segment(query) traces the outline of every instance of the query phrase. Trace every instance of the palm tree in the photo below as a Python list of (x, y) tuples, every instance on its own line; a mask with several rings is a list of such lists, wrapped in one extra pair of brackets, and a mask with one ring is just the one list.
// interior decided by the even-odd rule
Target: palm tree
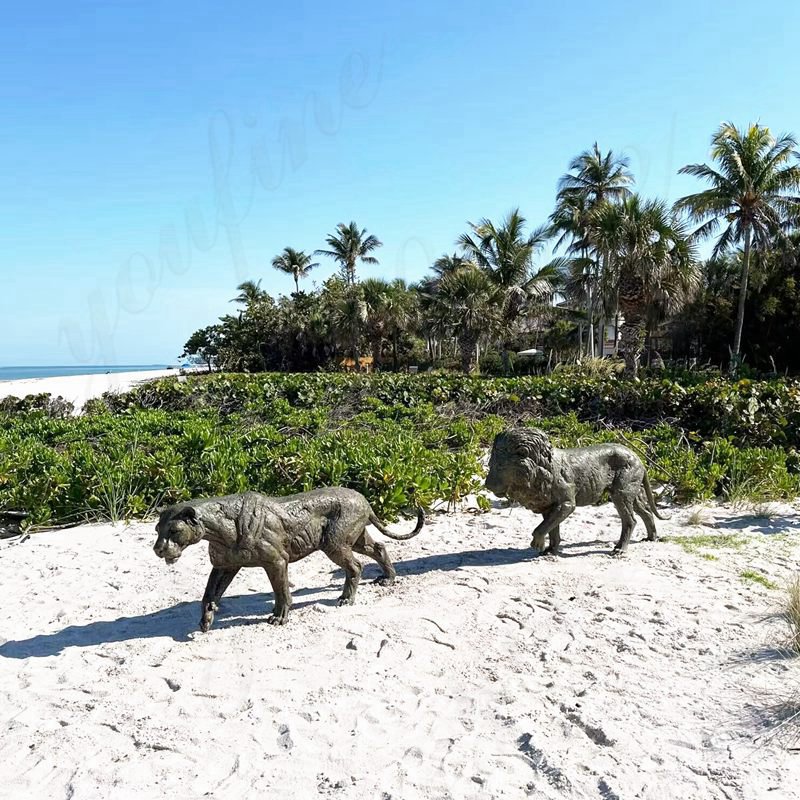
[(456, 253), (451, 254), (444, 254), (433, 262), (432, 269), (436, 276), (440, 278), (449, 273), (453, 272), (469, 263), (468, 259), (463, 257)]
[(284, 273), (292, 275), (295, 283), (297, 293), (299, 293), (299, 279), (307, 277), (311, 270), (319, 265), (316, 261), (312, 263), (310, 256), (301, 251), (296, 250), (290, 247), (285, 247), (282, 253), (274, 257), (271, 263), (274, 268)]
[(775, 237), (783, 238), (786, 224), (800, 217), (800, 198), (792, 193), (800, 189), (800, 170), (796, 139), (787, 133), (775, 138), (766, 127), (753, 123), (745, 130), (737, 129), (730, 121), (722, 124), (712, 138), (711, 156), (717, 163), (717, 168), (704, 164), (690, 164), (680, 169), (679, 173), (692, 175), (708, 182), (711, 188), (679, 199), (674, 206), (677, 210), (686, 211), (693, 222), (701, 223), (694, 235), (700, 238), (712, 236), (723, 226), (712, 255), (716, 257), (741, 241), (743, 247), (737, 317), (730, 363), (731, 374), (738, 368), (752, 248), (767, 248)]
[(438, 309), (451, 331), (455, 334), (460, 352), (462, 372), (469, 373), (478, 369), (479, 361), (478, 346), (481, 338), (491, 334), (498, 321), (500, 313), (500, 304), (498, 300), (498, 289), (487, 273), (474, 264), (469, 264), (444, 276), (439, 282), (437, 294)]
[(356, 267), (358, 261), (368, 264), (375, 264), (379, 263), (377, 259), (369, 254), (383, 244), (373, 235), (368, 235), (365, 228), (360, 230), (355, 222), (351, 221), (348, 226), (341, 222), (337, 227), (336, 232), (325, 239), (330, 249), (326, 250), (316, 250), (314, 255), (323, 255), (331, 258), (339, 264), (342, 276), (348, 285), (353, 286), (356, 280)]
[[(584, 287), (582, 293), (585, 297), (589, 327), (589, 356), (595, 356), (594, 315), (598, 299), (598, 290), (604, 282), (602, 273), (607, 265), (601, 264), (597, 258), (589, 258), (592, 245), (587, 236), (588, 219), (592, 211), (605, 202), (620, 202), (630, 195), (634, 180), (627, 157), (615, 154), (610, 150), (603, 154), (595, 141), (592, 149), (583, 152), (570, 162), (567, 173), (562, 176), (558, 185), (557, 206), (551, 217), (551, 224), (554, 232), (560, 234), (556, 247), (569, 241), (569, 252), (580, 259), (580, 264), (573, 264), (573, 275), (577, 269), (585, 274)], [(602, 308), (604, 312), (614, 305), (613, 297), (603, 296)], [(604, 318), (605, 314), (601, 314), (601, 343), (605, 325)]]
[(697, 274), (696, 253), (685, 224), (660, 200), (645, 200), (635, 194), (617, 204), (605, 202), (594, 210), (589, 221), (590, 236), (614, 276), (619, 307), (624, 317), (620, 346), (625, 362), (625, 374), (630, 377), (636, 376), (648, 326), (661, 314), (674, 313), (685, 301), (696, 282)]
[(360, 372), (360, 350), (359, 345), (367, 318), (367, 310), (362, 291), (360, 286), (348, 286), (335, 307), (334, 326), (342, 340), (349, 344), (356, 372)]
[(388, 333), (392, 342), (393, 369), (397, 371), (399, 367), (398, 349), (400, 336), (414, 324), (418, 308), (417, 303), (417, 294), (410, 290), (403, 279), (397, 278), (390, 285), (386, 300), (385, 313)]
[(377, 278), (368, 278), (361, 283), (366, 313), (366, 321), (367, 335), (371, 344), (373, 364), (376, 369), (380, 366), (382, 358), (382, 350), (383, 340), (388, 330), (388, 316), (387, 312), (391, 287), (389, 283), (383, 279)]
[(549, 235), (549, 228), (545, 227), (535, 230), (529, 235), (525, 234), (526, 221), (517, 208), (512, 210), (498, 227), (488, 219), (483, 219), (477, 224), (469, 223), (473, 233), (463, 234), (457, 242), (466, 257), (483, 270), (497, 290), (494, 296), (501, 307), (502, 332), (507, 340), (503, 342), (503, 361), (506, 374), (510, 371), (510, 360), (508, 351), (517, 321), (530, 300), (540, 300), (550, 295), (553, 290), (554, 271), (540, 271), (534, 274), (532, 264), (534, 255), (543, 245)]
[(442, 340), (449, 335), (449, 317), (450, 311), (443, 302), (439, 294), (439, 287), (441, 279), (432, 276), (428, 276), (412, 287), (412, 291), (416, 296), (416, 304), (419, 309), (419, 332), (425, 338), (431, 363), (435, 363), (442, 355)]
[(264, 298), (265, 292), (259, 288), (261, 281), (255, 282), (251, 280), (247, 280), (237, 286), (238, 295), (230, 301), (248, 306)]

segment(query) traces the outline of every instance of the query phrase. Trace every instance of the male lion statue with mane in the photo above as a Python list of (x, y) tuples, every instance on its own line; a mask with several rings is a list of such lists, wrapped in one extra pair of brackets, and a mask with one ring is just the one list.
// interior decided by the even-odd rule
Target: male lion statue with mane
[(171, 506), (162, 511), (156, 529), (155, 554), (170, 564), (174, 564), (186, 548), (204, 539), (209, 542), (208, 550), (212, 568), (202, 602), (203, 610), (200, 627), (204, 633), (210, 629), (222, 595), (242, 567), (262, 567), (266, 572), (274, 593), (274, 609), (267, 622), (280, 625), (286, 622), (292, 603), (287, 565), (320, 550), (344, 571), (346, 579), (339, 605), (353, 604), (363, 568), (352, 552), (369, 556), (380, 565), (384, 573), (376, 582), (386, 586), (394, 582), (396, 573), (384, 545), (373, 540), (366, 530), (368, 523), (394, 540), (407, 540), (418, 534), (425, 523), (423, 511), (418, 508), (416, 529), (407, 534), (395, 534), (386, 529), (363, 495), (347, 488), (331, 487), (286, 496), (272, 497), (254, 492), (189, 501)]
[[(653, 514), (660, 519), (667, 519), (658, 513), (645, 467), (637, 455), (627, 447), (612, 443), (566, 449), (554, 448), (545, 432), (531, 428), (516, 428), (498, 434), (493, 444), (485, 486), (496, 495), (508, 498), (543, 516), (543, 520), (534, 531), (531, 546), (544, 554), (558, 555), (560, 545), (560, 524), (579, 506), (599, 504), (607, 491), (622, 520), (622, 533), (613, 551), (619, 555), (626, 550), (636, 523), (635, 513), (643, 519), (649, 542), (658, 539)], [(549, 536), (549, 546), (545, 549), (545, 536)]]

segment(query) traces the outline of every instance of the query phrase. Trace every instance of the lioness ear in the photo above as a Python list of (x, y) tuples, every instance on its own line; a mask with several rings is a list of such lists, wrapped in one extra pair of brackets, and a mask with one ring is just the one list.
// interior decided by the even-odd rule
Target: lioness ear
[(197, 523), (197, 518), (196, 509), (191, 506), (184, 506), (179, 511), (175, 518), (189, 523), (193, 525)]

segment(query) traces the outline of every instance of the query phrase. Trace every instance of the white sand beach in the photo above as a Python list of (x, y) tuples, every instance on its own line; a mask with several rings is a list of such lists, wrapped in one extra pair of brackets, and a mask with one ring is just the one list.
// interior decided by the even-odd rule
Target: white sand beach
[(0, 399), (9, 396), (23, 397), (33, 394), (47, 393), (55, 397), (59, 396), (73, 403), (78, 412), (87, 400), (100, 396), (107, 391), (124, 392), (145, 381), (178, 374), (178, 370), (147, 370), (113, 373), (60, 376), (54, 377), (0, 381)]
[(0, 578), (5, 592), (0, 617), (1, 797), (136, 798), (182, 797), (381, 798), (544, 798), (746, 800), (800, 796), (799, 728), (772, 728), (786, 701), (799, 698), (798, 664), (779, 649), (787, 634), (779, 615), (783, 593), (741, 577), (749, 569), (782, 587), (797, 568), (800, 554), (800, 506), (780, 506), (771, 520), (716, 506), (711, 509), (715, 529), (688, 527), (684, 508), (659, 525), (662, 535), (731, 535), (738, 547), (711, 546), (691, 553), (675, 542), (633, 542), (626, 558), (609, 557), (619, 524), (612, 506), (580, 509), (563, 527), (565, 556), (535, 560), (527, 548), (534, 517), (520, 508), (434, 516), (416, 540), (388, 545), (400, 577), (392, 588), (370, 585), (378, 567), (368, 566), (354, 607), (336, 608), (343, 575), (320, 553), (291, 566), (295, 606), (285, 628), (264, 624), (272, 598), (262, 570), (245, 570), (233, 581), (209, 634), (196, 632), (208, 567), (205, 543), (189, 549), (172, 569), (155, 557), (153, 524), (89, 525), (0, 543)]

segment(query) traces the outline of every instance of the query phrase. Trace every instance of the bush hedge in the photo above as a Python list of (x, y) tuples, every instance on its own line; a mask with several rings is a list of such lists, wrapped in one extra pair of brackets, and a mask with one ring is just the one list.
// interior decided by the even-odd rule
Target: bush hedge
[(800, 489), (800, 460), (796, 451), (800, 413), (800, 386), (791, 380), (762, 382), (683, 379), (630, 382), (565, 374), (540, 378), (486, 379), (449, 375), (224, 375), (172, 378), (142, 385), (130, 392), (90, 401), (81, 417), (65, 416), (63, 406), (40, 400), (8, 402), (0, 410), (0, 509), (25, 509), (36, 523), (146, 516), (158, 506), (190, 497), (237, 492), (251, 488), (271, 494), (284, 494), (324, 485), (344, 485), (361, 490), (388, 520), (417, 504), (428, 506), (438, 499), (453, 502), (480, 489), (484, 454), (494, 435), (509, 424), (535, 424), (547, 430), (560, 447), (602, 441), (624, 441), (645, 457), (652, 476), (679, 501), (718, 496), (732, 500), (761, 500), (796, 496)]

